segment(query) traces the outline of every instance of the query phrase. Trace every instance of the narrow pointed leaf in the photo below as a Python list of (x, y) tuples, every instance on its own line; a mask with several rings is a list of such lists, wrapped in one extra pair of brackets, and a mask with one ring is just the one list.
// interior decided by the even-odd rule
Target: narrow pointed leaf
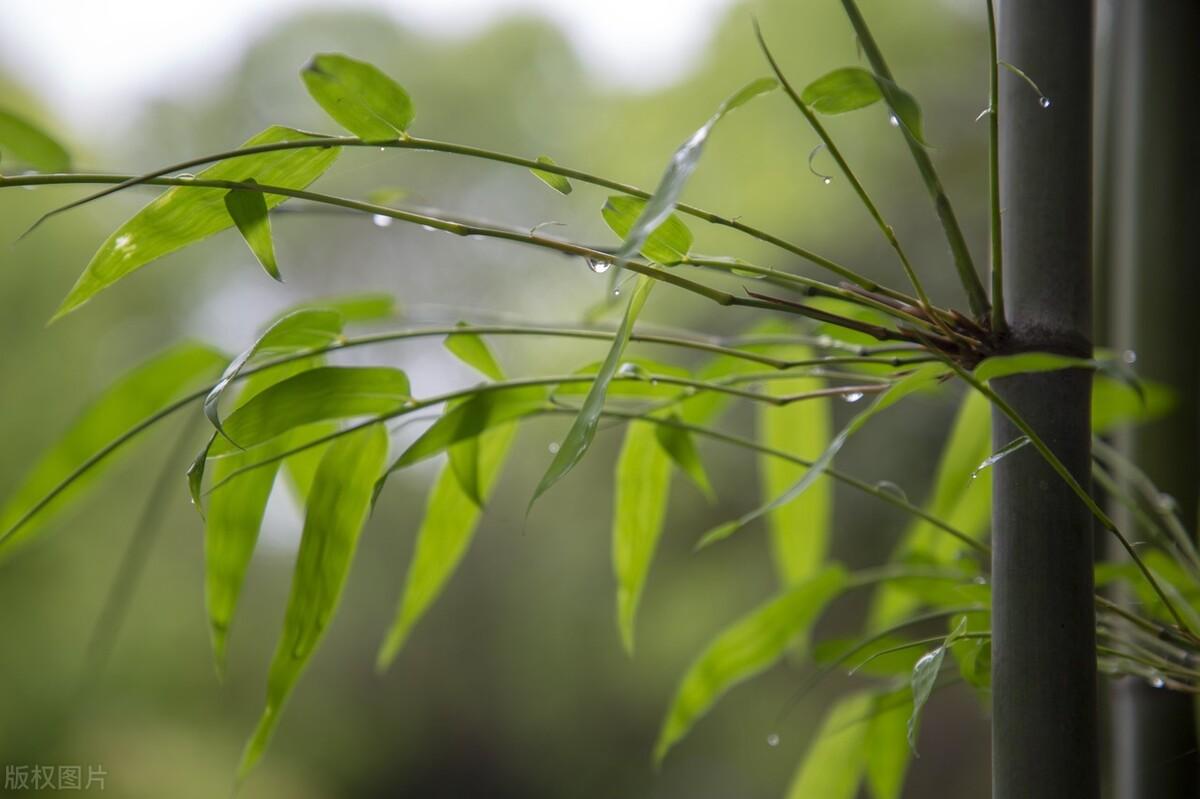
[[(481, 337), (473, 333), (464, 333), (449, 334), (445, 340), (444, 347), (464, 363), (490, 379), (498, 381), (503, 379), (503, 372), (490, 349)], [(458, 326), (469, 331), (469, 326), (465, 323), (460, 322)]]
[[(440, 594), (453, 574), (472, 541), (482, 512), (479, 504), (465, 492), (448, 464), (442, 470), (429, 496), (423, 521), (417, 535), (415, 549), (396, 614), (377, 658), (377, 668), (383, 670), (392, 662), (408, 638), (413, 628)], [(518, 425), (509, 423), (489, 430), (469, 441), (478, 443), (478, 466), (480, 499), (485, 503), (494, 488)]]
[(89, 459), (134, 425), (149, 418), (214, 376), (228, 357), (203, 343), (186, 342), (172, 347), (148, 360), (115, 381), (83, 411), (53, 446), (39, 458), (26, 477), (6, 499), (0, 511), (0, 550), (34, 537), (48, 522), (91, 484), (111, 461), (99, 463), (59, 492), (58, 487)]
[(230, 363), (215, 386), (210, 391), (203, 401), (204, 413), (219, 432), (223, 432), (219, 411), (219, 404), (223, 394), (246, 366), (256, 361), (327, 346), (337, 340), (343, 329), (343, 316), (336, 311), (324, 308), (295, 310), (280, 317), (253, 344)]
[(668, 502), (670, 483), (670, 458), (657, 441), (655, 429), (660, 426), (647, 422), (631, 422), (627, 428), (624, 442), (616, 466), (612, 541), (613, 565), (617, 588), (617, 616), (622, 642), (628, 654), (632, 655), (634, 650), (636, 616), (642, 592), (663, 527)]
[(596, 377), (580, 410), (547, 471), (539, 483), (529, 504), (530, 509), (539, 497), (572, 469), (580, 460), (591, 444), (603, 409), (608, 387), (619, 366), (637, 318), (655, 282), (644, 275), (639, 275), (608, 355)]
[(541, 386), (500, 389), (477, 394), (446, 412), (401, 455), (392, 466), (390, 471), (397, 470), (442, 453), (452, 446), (475, 437), (486, 431), (505, 423), (526, 417), (546, 407), (547, 392)]
[(915, 391), (925, 388), (945, 372), (941, 367), (932, 364), (920, 367), (891, 385), (866, 408), (853, 418), (831, 441), (828, 447), (796, 483), (773, 500), (734, 520), (713, 528), (703, 536), (698, 546), (703, 547), (728, 537), (756, 519), (781, 507), (807, 491), (827, 468), (848, 439), (877, 414)]
[(0, 157), (7, 161), (13, 161), (26, 165), (43, 172), (64, 172), (70, 168), (70, 155), (62, 145), (49, 134), (28, 120), (9, 111), (0, 109)]
[[(716, 495), (712, 487), (693, 437), (688, 430), (664, 424), (656, 426), (656, 437), (659, 445), (670, 457), (674, 463), (704, 495), (709, 502), (715, 501)], [(679, 421), (679, 416), (673, 416), (674, 421)]]
[(827, 603), (841, 592), (846, 583), (846, 571), (839, 566), (830, 566), (817, 575), (763, 604), (723, 631), (688, 669), (672, 702), (655, 747), (654, 761), (660, 762), (671, 747), (683, 737), (723, 694), (735, 685), (763, 671), (777, 661), (798, 640), (805, 636)]
[[(227, 211), (252, 252), (269, 276), (278, 281), (282, 281), (275, 254), (268, 209), (265, 197), (260, 191), (230, 190), (225, 196), (224, 200)], [(247, 184), (255, 185), (256, 181), (248, 178)]]
[(1014, 355), (1006, 355), (989, 357), (977, 365), (974, 371), (976, 377), (983, 382), (1012, 375), (1038, 373), (1073, 368), (1096, 368), (1095, 360), (1060, 355), (1046, 352), (1028, 352)]
[(794, 776), (787, 794), (788, 799), (855, 799), (865, 769), (867, 753), (865, 746), (869, 731), (868, 717), (874, 700), (868, 693), (856, 693), (840, 700), (828, 711), (803, 761)]
[[(766, 516), (773, 560), (781, 582), (790, 585), (806, 578), (819, 569), (827, 554), (832, 523), (832, 485), (829, 479), (819, 479), (808, 489), (791, 501), (778, 507)], [(811, 399), (780, 406), (760, 405), (757, 409), (760, 441), (764, 446), (815, 462), (828, 447), (833, 436), (831, 399)], [(805, 468), (779, 458), (764, 455), (758, 459), (763, 497), (765, 502), (781, 494), (804, 477)], [(819, 378), (804, 377), (791, 380), (769, 381), (763, 386), (766, 393), (777, 397), (823, 389), (826, 382)], [(782, 355), (796, 360), (814, 358), (811, 348), (797, 345), (784, 350)]]
[(370, 511), (374, 486), (386, 462), (388, 440), (383, 425), (374, 425), (337, 440), (328, 450), (320, 464), (306, 508), (306, 516), (282, 632), (269, 671), (266, 707), (244, 750), (238, 772), (239, 780), (243, 779), (260, 759), (276, 728), (284, 705), (335, 612), (359, 537)]
[(920, 107), (914, 97), (892, 81), (859, 67), (847, 67), (834, 70), (813, 81), (802, 91), (801, 100), (813, 110), (826, 115), (835, 115), (864, 108), (882, 100), (886, 101), (896, 118), (918, 141), (923, 142), (923, 136)]
[(864, 744), (866, 755), (866, 781), (873, 799), (900, 799), (911, 754), (906, 738), (907, 720), (911, 711), (911, 702), (895, 692), (875, 697), (866, 740)]
[(941, 645), (922, 656), (913, 667), (911, 682), (913, 702), (912, 711), (907, 723), (907, 740), (911, 749), (915, 754), (920, 716), (925, 705), (931, 695), (944, 661), (947, 648), (956, 641), (965, 629), (966, 624), (965, 619), (946, 638)]
[(778, 87), (778, 82), (772, 78), (760, 78), (751, 82), (725, 100), (709, 120), (692, 134), (674, 153), (655, 190), (632, 225), (615, 259), (618, 266), (641, 250), (647, 240), (669, 217), (688, 180), (695, 169), (711, 131), (725, 115), (760, 95), (772, 91)]
[[(573, 187), (569, 180), (565, 176), (554, 173), (536, 169), (530, 169), (531, 173), (540, 180), (553, 189), (563, 195), (568, 195), (572, 192)], [(536, 159), (538, 163), (554, 166), (557, 164), (548, 156), (543, 155)]]
[(385, 141), (403, 137), (416, 114), (410, 97), (402, 87), (373, 65), (339, 54), (318, 54), (302, 70), (302, 78), (311, 96), (335, 121), (359, 138), (370, 141)]
[[(651, 261), (666, 265), (678, 264), (687, 257), (694, 239), (692, 232), (678, 215), (672, 213), (647, 236), (640, 249), (641, 254)], [(625, 195), (614, 195), (607, 198), (601, 212), (603, 219), (616, 234), (624, 239), (628, 237), (647, 204), (646, 200)]]
[(248, 449), (296, 428), (318, 422), (392, 413), (411, 400), (409, 382), (404, 372), (388, 367), (321, 367), (305, 371), (272, 385), (229, 414), (223, 425), (227, 437), (215, 440), (210, 450), (210, 458), (236, 451), (237, 447)]
[(983, 471), (993, 466), (1001, 460), (1029, 444), (1030, 440), (1028, 436), (1020, 436), (986, 458), (971, 472), (971, 479), (977, 479)]
[[(99, 292), (150, 262), (234, 225), (224, 203), (225, 189), (176, 186), (163, 193), (115, 231), (101, 246), (56, 313), (55, 320), (81, 306)], [(308, 186), (330, 167), (340, 152), (339, 148), (312, 147), (233, 157), (215, 164), (197, 175), (200, 179), (244, 182), (252, 178), (262, 184), (298, 189)], [(277, 142), (323, 138), (286, 127), (273, 126), (246, 141), (244, 147)], [(288, 198), (278, 195), (264, 195), (266, 206), (272, 209)]]

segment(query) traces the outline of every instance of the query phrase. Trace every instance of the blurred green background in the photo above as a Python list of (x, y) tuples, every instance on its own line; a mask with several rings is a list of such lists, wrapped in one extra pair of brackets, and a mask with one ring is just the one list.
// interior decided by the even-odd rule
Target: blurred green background
[[(712, 507), (689, 485), (677, 479), (668, 526), (642, 605), (636, 659), (622, 654), (616, 629), (609, 543), (611, 476), (620, 431), (602, 432), (585, 462), (523, 520), (526, 503), (566, 420), (528, 422), (465, 564), (387, 675), (373, 673), (374, 654), (393, 611), (433, 470), (419, 467), (392, 481), (366, 531), (338, 616), (288, 707), (278, 737), (243, 794), (250, 797), (656, 797), (685, 799), (781, 797), (825, 704), (844, 685), (836, 679), (792, 705), (804, 670), (789, 663), (730, 693), (655, 773), (649, 755), (661, 718), (683, 669), (718, 629), (776, 590), (761, 528), (692, 555), (698, 534), (757, 502), (753, 457), (706, 443), (702, 447), (720, 498)], [(223, 685), (214, 676), (203, 610), (201, 522), (184, 497), (185, 459), (165, 461), (180, 427), (150, 434), (40, 541), (0, 564), (0, 764), (104, 764), (107, 794), (124, 797), (226, 796), (241, 747), (262, 706), (266, 669), (280, 625), (301, 519), (284, 491), (274, 498), (232, 635), (230, 672)], [(467, 39), (425, 39), (384, 16), (350, 11), (304, 12), (268, 32), (206, 89), (185, 86), (102, 132), (67, 128), (30, 89), (0, 72), (3, 104), (47, 124), (71, 145), (80, 167), (133, 172), (234, 146), (271, 122), (336, 132), (302, 88), (297, 71), (315, 51), (341, 51), (376, 64), (405, 85), (417, 104), (416, 134), (532, 156), (547, 152), (559, 162), (650, 188), (672, 152), (732, 90), (767, 71), (750, 31), (754, 14), (795, 84), (856, 61), (855, 39), (837, 4), (773, 0), (729, 9), (691, 75), (659, 91), (618, 90), (580, 64), (561, 32), (540, 19), (514, 17)], [(232, 231), (155, 264), (51, 328), (44, 324), (104, 236), (152, 195), (134, 190), (54, 220), (23, 241), (11, 243), (38, 214), (82, 194), (77, 187), (0, 192), (0, 332), (3, 336), (0, 497), (8, 495), (32, 461), (115, 375), (180, 337), (203, 337), (236, 352), (274, 312), (301, 299), (369, 289), (393, 293), (409, 322), (498, 319), (572, 324), (608, 285), (578, 261), (495, 242), (466, 240), (358, 217), (279, 213), (274, 224), (284, 286), (267, 278)], [(807, 167), (816, 138), (780, 92), (735, 114), (718, 129), (685, 196), (689, 202), (753, 223), (893, 284), (902, 274), (843, 179), (826, 186)], [(987, 102), (983, 3), (864, 0), (862, 4), (900, 81), (923, 102), (927, 137), (978, 260), (985, 254), (986, 128), (972, 121)], [(405, 190), (404, 205), (429, 206), (527, 227), (552, 219), (568, 224), (555, 231), (586, 242), (616, 243), (598, 215), (606, 194), (585, 185), (560, 198), (521, 169), (427, 153), (348, 151), (319, 185), (332, 193), (360, 197), (382, 186)], [(878, 107), (828, 122), (939, 300), (960, 305), (945, 241), (901, 139)], [(989, 789), (987, 725), (973, 695), (953, 687), (932, 700), (905, 796), (984, 796)], [(923, 499), (956, 399), (949, 394), (918, 399), (849, 445), (838, 462), (864, 479), (895, 481), (916, 501)], [(145, 498), (164, 469), (171, 475), (169, 510), (106, 671), (85, 675), (86, 647)], [(834, 555), (854, 567), (880, 562), (908, 520), (838, 489)], [(432, 341), (352, 353), (353, 360), (398, 364), (425, 396), (476, 379)], [(731, 334), (750, 325), (753, 315), (659, 289), (643, 317), (648, 324)], [(510, 372), (543, 372), (601, 357), (603, 346), (500, 339), (493, 345)], [(814, 275), (808, 264), (728, 231), (691, 221), (699, 249)], [(842, 601), (821, 630), (852, 631), (865, 605)], [(753, 415), (740, 408), (725, 418), (729, 429), (750, 433)]]

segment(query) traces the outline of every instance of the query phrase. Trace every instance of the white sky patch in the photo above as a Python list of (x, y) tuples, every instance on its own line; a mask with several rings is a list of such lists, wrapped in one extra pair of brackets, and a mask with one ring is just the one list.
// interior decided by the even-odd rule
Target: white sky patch
[(587, 67), (598, 77), (629, 87), (648, 89), (678, 80), (693, 66), (708, 45), (715, 26), (732, 0), (206, 0), (202, 4), (157, 0), (8, 0), (0, 3), (0, 66), (39, 93), (66, 122), (87, 130), (115, 114), (127, 114), (151, 96), (177, 95), (189, 85), (220, 79), (222, 71), (257, 38), (289, 15), (316, 9), (375, 9), (425, 34), (452, 37), (472, 36), (512, 12), (539, 13), (561, 27)]

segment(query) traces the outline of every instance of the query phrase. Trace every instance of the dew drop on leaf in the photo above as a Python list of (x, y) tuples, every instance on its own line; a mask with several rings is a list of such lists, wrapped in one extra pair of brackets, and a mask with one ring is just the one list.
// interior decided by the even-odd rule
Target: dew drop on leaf
[(593, 272), (598, 274), (602, 274), (606, 272), (611, 268), (612, 264), (610, 261), (590, 258), (585, 258), (585, 261), (589, 269)]
[(766, 740), (769, 747), (777, 747), (780, 743), (780, 735), (776, 733), (772, 733), (767, 736)]
[(1041, 108), (1046, 109), (1050, 108), (1051, 104), (1051, 99), (1045, 96), (1041, 96), (1038, 101)]
[(560, 444), (557, 442), (551, 442), (548, 446), (548, 451), (552, 454), (557, 454), (560, 449)]
[(384, 228), (389, 226), (393, 223), (393, 219), (391, 217), (381, 214), (375, 214), (372, 218), (373, 223), (378, 227)]
[(889, 124), (893, 127), (899, 127), (899, 121), (898, 117), (894, 115), (889, 115)]

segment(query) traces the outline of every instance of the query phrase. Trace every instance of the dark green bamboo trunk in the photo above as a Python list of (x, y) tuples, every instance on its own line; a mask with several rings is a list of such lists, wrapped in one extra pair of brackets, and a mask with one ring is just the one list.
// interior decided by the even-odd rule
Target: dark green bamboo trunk
[[(993, 552), (993, 799), (1092, 799), (1099, 796), (1095, 647), (1092, 562), (1092, 519), (1085, 506), (1030, 447), (999, 462), (994, 471)], [(1040, 350), (1087, 356), (1091, 351), (1092, 292), (1090, 259), (1092, 64), (1092, 6), (1082, 0), (1009, 0), (998, 5), (999, 56), (1037, 80), (1050, 102), (1046, 108), (1024, 82), (1006, 73), (1000, 85), (1000, 179), (1006, 278), (1005, 292), (1011, 351)], [(1083, 485), (1090, 484), (1090, 373), (1072, 370), (998, 380), (996, 388), (1034, 428)], [(1012, 424), (997, 414), (992, 429), (997, 449), (1020, 435)]]
[[(1121, 166), (1116, 170), (1111, 202), (1113, 225), (1111, 252), (1117, 278), (1112, 306), (1117, 344), (1138, 352), (1138, 372), (1147, 378), (1167, 383), (1178, 392), (1178, 404), (1169, 416), (1125, 436), (1123, 448), (1179, 506), (1185, 524), (1195, 527), (1200, 475), (1200, 317), (1196, 305), (1200, 282), (1193, 242), (1198, 217), (1197, 100), (1195, 80), (1200, 71), (1200, 5), (1194, 0), (1118, 0), (1113, 17), (1113, 39), (1123, 70), (1114, 88), (1116, 157)], [(1189, 799), (1200, 796), (1200, 770), (1194, 701), (1190, 696), (1170, 693), (1131, 679), (1113, 685), (1114, 795), (1118, 799)]]

